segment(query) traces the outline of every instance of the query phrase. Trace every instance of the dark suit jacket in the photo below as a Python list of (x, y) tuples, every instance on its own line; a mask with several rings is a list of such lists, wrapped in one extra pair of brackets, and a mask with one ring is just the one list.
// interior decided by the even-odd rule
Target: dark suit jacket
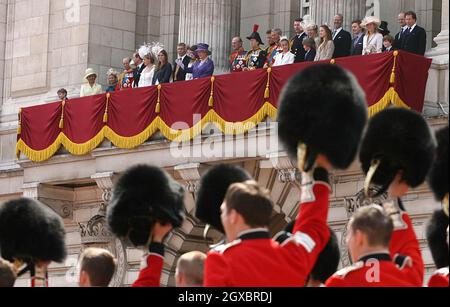
[(394, 41), (393, 48), (396, 50), (400, 50), (402, 48), (403, 44), (403, 40), (406, 34), (406, 30), (404, 34), (403, 32), (403, 29), (395, 35), (395, 39)]
[(422, 28), (416, 25), (414, 29), (411, 33), (406, 35), (403, 40), (403, 44), (401, 49), (409, 52), (412, 53), (420, 55), (424, 55), (426, 50), (426, 43), (427, 35), (425, 29)]
[(356, 45), (354, 45), (354, 41), (352, 40), (350, 55), (354, 56), (361, 55), (362, 55), (363, 51), (363, 46), (365, 34), (362, 34), (361, 36), (356, 43)]
[(136, 68), (136, 70), (134, 72), (134, 87), (138, 87), (139, 82), (141, 74), (142, 74), (142, 72), (146, 67), (145, 63), (144, 65), (143, 63), (140, 69)]
[(306, 52), (303, 46), (303, 41), (306, 37), (307, 39), (307, 35), (308, 34), (304, 33), (299, 37), (298, 35), (294, 36), (291, 40), (291, 51), (295, 56), (295, 63), (303, 62), (305, 58), (305, 54)]
[(314, 49), (312, 49), (308, 52), (310, 53), (305, 53), (305, 57), (304, 61), (309, 62), (313, 62), (315, 60), (316, 54), (316, 50)]
[[(174, 82), (181, 81), (185, 81), (186, 77), (186, 73), (185, 70), (179, 68), (177, 64), (174, 64), (173, 79)], [(186, 55), (183, 60), (184, 67), (187, 68), (190, 62), (191, 62), (191, 58), (190, 57)]]
[(172, 74), (172, 65), (169, 63), (165, 64), (160, 70), (156, 71), (155, 72), (153, 79), (153, 85), (155, 85), (157, 80), (159, 80), (159, 84), (165, 83), (169, 83), (170, 82), (170, 78)]
[(352, 38), (350, 33), (342, 29), (333, 41), (334, 41), (335, 46), (335, 50), (333, 56), (333, 58), (337, 58), (349, 56), (350, 54), (351, 45), (352, 41)]

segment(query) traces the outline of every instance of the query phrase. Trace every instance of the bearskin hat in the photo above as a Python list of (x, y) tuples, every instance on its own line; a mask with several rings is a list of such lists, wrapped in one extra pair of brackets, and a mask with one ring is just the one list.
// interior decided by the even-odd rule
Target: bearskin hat
[(337, 272), (339, 265), (341, 257), (339, 243), (336, 233), (330, 228), (330, 239), (325, 247), (319, 255), (315, 265), (311, 273), (311, 277), (315, 280), (319, 281), (324, 284), (330, 278)]
[(435, 160), (430, 173), (429, 180), (430, 185), (436, 197), (441, 202), (449, 192), (449, 128), (448, 126), (445, 128), (440, 130), (436, 133), (436, 137), (438, 145)]
[(132, 168), (125, 172), (118, 181), (113, 190), (112, 198), (107, 211), (107, 222), (112, 233), (119, 237), (128, 241), (137, 247), (143, 246), (148, 243), (151, 230), (156, 222), (164, 224), (170, 223), (175, 228), (180, 227), (184, 219), (184, 188), (170, 177), (165, 171), (159, 168), (145, 165), (140, 165)]
[(434, 261), (438, 269), (444, 268), (449, 266), (449, 248), (447, 244), (447, 230), (449, 226), (449, 219), (442, 209), (435, 212), (427, 225), (426, 231), (426, 235), (428, 242), (429, 247)]
[(63, 222), (61, 218), (54, 212), (46, 206), (38, 201), (24, 198), (9, 201), (0, 205), (0, 245), (1, 257), (11, 262), (18, 260), (26, 262), (49, 261), (61, 262), (66, 258), (65, 233)]
[(311, 66), (300, 72), (287, 83), (281, 95), (278, 119), (279, 125), (279, 136), (290, 156), (296, 159), (298, 144), (304, 144), (308, 146), (310, 165), (314, 162), (318, 154), (324, 154), (333, 166), (339, 169), (345, 169), (349, 167), (356, 156), (361, 138), (368, 119), (368, 111), (365, 94), (353, 75), (337, 65), (325, 64)]
[(220, 208), (223, 202), (229, 187), (233, 184), (247, 181), (252, 179), (250, 175), (245, 170), (240, 167), (222, 164), (212, 168), (202, 177), (196, 201), (196, 217), (203, 222), (212, 226), (223, 233), (225, 232), (220, 218), (221, 214)]
[(424, 182), (432, 164), (435, 150), (435, 143), (428, 125), (422, 115), (414, 111), (400, 108), (391, 108), (381, 112), (374, 116), (370, 122), (361, 146), (360, 155), (363, 171), (367, 174), (374, 161), (379, 161), (379, 165), (371, 181), (373, 183), (383, 187), (382, 192), (384, 193), (392, 182), (399, 171), (403, 171), (403, 179), (409, 186), (414, 188), (420, 185)]

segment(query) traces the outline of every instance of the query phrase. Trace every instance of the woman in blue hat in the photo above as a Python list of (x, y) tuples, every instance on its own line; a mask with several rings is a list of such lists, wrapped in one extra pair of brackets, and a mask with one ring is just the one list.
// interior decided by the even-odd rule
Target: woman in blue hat
[(209, 56), (212, 54), (209, 50), (209, 45), (203, 43), (199, 43), (201, 44), (197, 44), (197, 48), (195, 52), (198, 59), (193, 65), (192, 67), (185, 67), (181, 61), (177, 60), (176, 62), (180, 67), (182, 69), (187, 73), (193, 73), (193, 79), (197, 79), (207, 77), (211, 77), (213, 74), (215, 69), (213, 60)]

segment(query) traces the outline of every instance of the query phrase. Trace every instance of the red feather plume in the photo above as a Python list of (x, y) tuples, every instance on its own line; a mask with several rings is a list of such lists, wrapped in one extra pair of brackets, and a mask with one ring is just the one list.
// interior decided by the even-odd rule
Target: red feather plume
[(257, 32), (259, 28), (259, 25), (257, 24), (255, 24), (253, 28), (253, 33)]

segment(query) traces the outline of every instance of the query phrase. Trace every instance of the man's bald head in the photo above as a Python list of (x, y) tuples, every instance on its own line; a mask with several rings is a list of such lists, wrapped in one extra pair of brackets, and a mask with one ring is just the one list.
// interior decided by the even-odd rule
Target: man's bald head
[(204, 263), (206, 259), (206, 254), (199, 252), (190, 252), (180, 257), (177, 264), (176, 275), (176, 279), (177, 287), (199, 287), (203, 286)]

